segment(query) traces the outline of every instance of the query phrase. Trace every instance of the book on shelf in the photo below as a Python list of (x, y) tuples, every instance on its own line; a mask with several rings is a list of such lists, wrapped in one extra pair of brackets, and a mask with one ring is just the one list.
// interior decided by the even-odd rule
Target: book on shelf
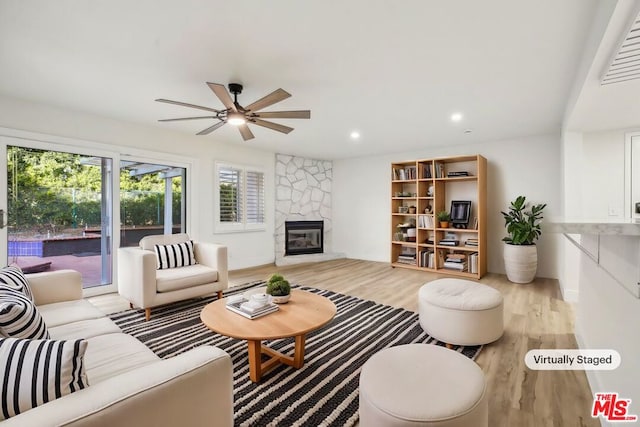
[(455, 270), (460, 271), (466, 271), (467, 267), (467, 266), (466, 262), (461, 263), (448, 261), (444, 261), (443, 268)]
[(417, 178), (417, 168), (414, 166), (405, 166), (407, 167), (392, 168), (392, 180), (413, 180)]
[(454, 233), (450, 232), (446, 232), (444, 236), (444, 238), (439, 241), (439, 245), (450, 246), (458, 246), (459, 244), (458, 236)]
[(423, 172), (422, 177), (426, 179), (432, 178), (432, 168), (430, 164), (428, 165), (424, 165), (423, 168)]
[(226, 309), (250, 319), (253, 319), (261, 317), (279, 310), (278, 304), (268, 303), (261, 306), (257, 305), (243, 297), (230, 299), (226, 304)]
[(446, 255), (446, 261), (456, 262), (460, 263), (465, 262), (466, 258), (467, 258), (465, 254), (453, 253), (451, 253)]
[(434, 228), (434, 222), (433, 215), (428, 214), (418, 215), (418, 227), (421, 228)]
[(431, 250), (424, 250), (420, 252), (420, 266), (430, 268), (435, 268), (434, 262), (435, 256), (434, 252)]
[(466, 171), (451, 171), (447, 173), (447, 177), (461, 177), (472, 176)]
[(472, 247), (478, 247), (479, 245), (478, 239), (467, 239), (465, 242), (465, 246)]
[(469, 254), (468, 261), (469, 272), (473, 274), (477, 274), (478, 272), (478, 254), (479, 253), (476, 252)]

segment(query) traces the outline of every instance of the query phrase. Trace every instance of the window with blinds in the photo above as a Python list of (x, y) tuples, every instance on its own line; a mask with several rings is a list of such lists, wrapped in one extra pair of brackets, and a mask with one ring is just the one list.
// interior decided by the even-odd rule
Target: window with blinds
[(242, 170), (223, 166), (218, 169), (219, 189), (219, 221), (222, 223), (238, 223), (242, 222)]
[(262, 172), (250, 171), (246, 171), (246, 184), (245, 189), (246, 211), (246, 222), (252, 224), (264, 224), (264, 175)]
[(253, 168), (235, 165), (217, 164), (216, 170), (217, 174), (216, 215), (216, 231), (222, 232), (227, 231), (238, 231), (264, 229), (265, 221), (265, 192), (264, 173)]

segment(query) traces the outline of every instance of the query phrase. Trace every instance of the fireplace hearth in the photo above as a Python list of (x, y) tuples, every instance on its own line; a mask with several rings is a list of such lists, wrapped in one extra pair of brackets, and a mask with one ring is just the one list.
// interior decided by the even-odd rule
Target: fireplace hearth
[(285, 221), (285, 255), (315, 254), (324, 252), (324, 221)]

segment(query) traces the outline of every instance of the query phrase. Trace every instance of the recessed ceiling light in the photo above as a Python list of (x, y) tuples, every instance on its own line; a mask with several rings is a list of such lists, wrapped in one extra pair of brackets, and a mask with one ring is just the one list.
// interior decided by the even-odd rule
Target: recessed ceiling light
[(470, 134), (472, 133), (472, 129), (465, 129), (464, 132), (464, 134)]
[(362, 136), (361, 135), (358, 131), (352, 131), (350, 134), (351, 139), (357, 140), (358, 139)]
[(451, 116), (451, 121), (456, 122), (457, 122), (461, 121), (463, 117), (462, 113), (453, 113)]

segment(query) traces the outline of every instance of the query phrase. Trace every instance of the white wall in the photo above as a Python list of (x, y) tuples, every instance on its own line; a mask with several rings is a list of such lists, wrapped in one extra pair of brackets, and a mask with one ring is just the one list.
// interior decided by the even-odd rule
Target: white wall
[[(578, 290), (577, 297), (575, 334), (580, 347), (584, 349), (614, 349), (620, 353), (622, 360), (620, 367), (613, 371), (588, 371), (587, 375), (593, 392), (618, 392), (622, 398), (632, 398), (632, 413), (639, 414), (640, 390), (637, 361), (640, 356), (640, 341), (635, 325), (640, 324), (640, 300), (634, 296), (588, 256), (582, 253), (573, 245), (565, 243), (562, 281), (568, 282)], [(619, 129), (609, 131), (586, 133), (565, 133), (563, 140), (564, 164), (564, 213), (567, 218), (618, 219), (625, 217), (624, 206), (625, 133), (638, 129)], [(606, 261), (605, 254), (623, 250), (618, 258), (630, 257), (637, 268), (640, 251), (637, 237), (616, 236), (577, 236), (596, 255), (600, 250), (600, 261)], [(634, 281), (629, 279), (628, 287), (635, 286)], [(611, 271), (618, 275), (622, 271)]]
[[(390, 208), (390, 163), (396, 161), (459, 155), (481, 154), (488, 159), (487, 197), (488, 231), (488, 271), (498, 273), (504, 273), (501, 239), (505, 236), (504, 221), (499, 211), (507, 209), (509, 202), (519, 195), (523, 195), (533, 203), (547, 203), (548, 207), (544, 210), (545, 217), (559, 216), (561, 212), (561, 143), (559, 134), (512, 139), (479, 144), (432, 148), (416, 151), (354, 159), (334, 160), (334, 250), (345, 253), (351, 258), (388, 262), (390, 258), (390, 237), (391, 233)], [(557, 235), (544, 234), (538, 242), (539, 256), (538, 277), (558, 278), (558, 248), (560, 240)]]
[[(602, 392), (618, 392), (621, 398), (632, 399), (631, 413), (640, 415), (640, 386), (638, 364), (640, 357), (640, 337), (636, 326), (640, 324), (640, 300), (629, 293), (623, 286), (616, 282), (601, 268), (587, 256), (581, 254), (579, 280), (580, 286), (579, 301), (577, 305), (575, 335), (581, 349), (614, 349), (621, 355), (621, 365), (613, 371), (592, 371), (587, 374), (593, 393)], [(604, 243), (602, 249), (613, 249), (619, 244), (615, 239), (631, 238), (627, 236), (610, 236), (613, 240)], [(640, 256), (640, 251), (636, 250), (635, 257)]]
[[(590, 133), (568, 132), (563, 133), (562, 149), (563, 159), (562, 167), (563, 181), (562, 197), (563, 207), (561, 217), (566, 219), (579, 218), (602, 220), (624, 218), (625, 176), (625, 134), (630, 129), (620, 129)], [(565, 300), (572, 302), (578, 302), (580, 278), (580, 251), (566, 238), (560, 244), (559, 258), (561, 267), (559, 278), (561, 287)], [(577, 235), (572, 237), (578, 241), (582, 238)]]
[[(216, 141), (214, 136), (200, 137), (110, 119), (41, 105), (0, 96), (0, 127), (15, 129), (82, 140), (81, 145), (86, 145), (88, 150), (96, 147), (107, 148), (121, 154), (132, 153), (143, 149), (148, 157), (158, 156), (161, 160), (175, 157), (193, 164), (188, 204), (190, 212), (187, 224), (190, 233), (196, 240), (222, 243), (228, 246), (230, 268), (235, 269), (270, 263), (274, 260), (273, 220), (274, 204), (274, 153), (251, 149), (239, 139), (238, 144), (223, 144)], [(257, 166), (265, 170), (266, 231), (224, 234), (215, 234), (213, 228), (214, 188), (214, 164), (216, 160)], [(51, 149), (61, 148), (52, 144)]]

